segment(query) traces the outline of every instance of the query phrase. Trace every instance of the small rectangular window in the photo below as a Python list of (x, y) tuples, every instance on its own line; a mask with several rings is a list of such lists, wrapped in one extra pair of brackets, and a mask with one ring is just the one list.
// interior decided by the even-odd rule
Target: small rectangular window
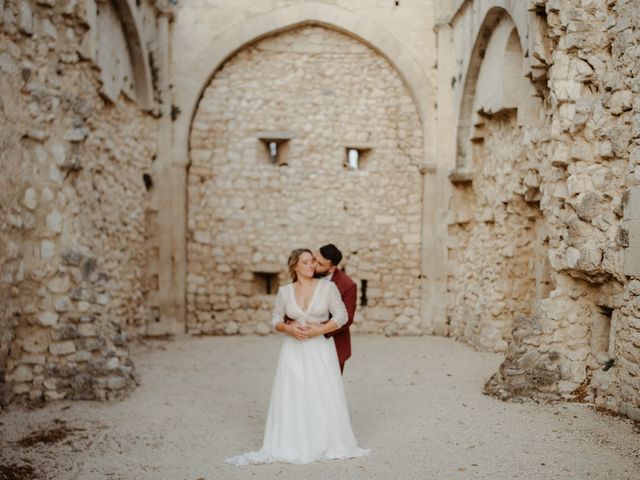
[(261, 144), (259, 156), (264, 158), (269, 164), (280, 166), (286, 166), (288, 163), (287, 154), (287, 149), (290, 139), (294, 137), (293, 133), (282, 131), (262, 131), (258, 133), (258, 138)]
[(255, 277), (256, 281), (256, 287), (257, 293), (270, 295), (275, 293), (277, 289), (278, 285), (278, 274), (271, 272), (254, 272)]
[(367, 157), (370, 151), (370, 147), (354, 146), (346, 146), (346, 161), (344, 165), (347, 170), (355, 171), (362, 170), (365, 164), (366, 157)]

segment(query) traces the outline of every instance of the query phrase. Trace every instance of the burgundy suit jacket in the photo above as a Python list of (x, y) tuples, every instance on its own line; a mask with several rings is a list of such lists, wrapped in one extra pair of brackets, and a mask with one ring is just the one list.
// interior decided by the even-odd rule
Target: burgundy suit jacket
[[(326, 338), (334, 337), (339, 363), (344, 364), (351, 355), (351, 345), (349, 328), (353, 321), (357, 303), (357, 285), (349, 276), (340, 269), (336, 269), (332, 277), (332, 282), (336, 284), (346, 308), (348, 316), (346, 324), (336, 330), (325, 335)], [(285, 323), (292, 320), (285, 316)]]
[(351, 345), (349, 328), (353, 321), (357, 303), (357, 285), (349, 276), (340, 269), (336, 269), (333, 274), (331, 281), (336, 285), (340, 293), (348, 315), (348, 319), (345, 325), (336, 330), (324, 335), (328, 338), (333, 337), (335, 343), (340, 365), (344, 363), (351, 355)]

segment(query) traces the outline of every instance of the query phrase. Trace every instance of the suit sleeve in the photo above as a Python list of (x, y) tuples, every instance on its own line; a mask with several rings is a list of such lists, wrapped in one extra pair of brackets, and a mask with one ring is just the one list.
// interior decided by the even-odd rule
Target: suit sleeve
[(347, 319), (346, 323), (336, 330), (325, 335), (328, 338), (349, 328), (353, 321), (355, 313), (357, 302), (357, 285), (353, 282), (344, 292), (342, 295), (342, 300), (346, 308), (347, 314)]

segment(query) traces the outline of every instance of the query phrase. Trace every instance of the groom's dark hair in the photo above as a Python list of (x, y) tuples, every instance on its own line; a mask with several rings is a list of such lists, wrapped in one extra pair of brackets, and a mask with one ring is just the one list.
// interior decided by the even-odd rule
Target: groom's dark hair
[(333, 266), (338, 266), (341, 261), (343, 256), (341, 252), (335, 245), (331, 244), (323, 245), (319, 250), (321, 255), (332, 263)]

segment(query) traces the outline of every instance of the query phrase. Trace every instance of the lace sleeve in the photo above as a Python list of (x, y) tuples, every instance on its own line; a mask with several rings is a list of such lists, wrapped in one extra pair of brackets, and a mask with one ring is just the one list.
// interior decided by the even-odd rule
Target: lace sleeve
[(279, 323), (284, 321), (285, 312), (284, 287), (280, 287), (278, 290), (273, 310), (271, 323), (273, 328)]
[(348, 317), (347, 311), (345, 306), (342, 300), (339, 290), (333, 282), (328, 282), (329, 284), (328, 298), (329, 310), (332, 315), (331, 319), (335, 321), (339, 328), (346, 324)]

